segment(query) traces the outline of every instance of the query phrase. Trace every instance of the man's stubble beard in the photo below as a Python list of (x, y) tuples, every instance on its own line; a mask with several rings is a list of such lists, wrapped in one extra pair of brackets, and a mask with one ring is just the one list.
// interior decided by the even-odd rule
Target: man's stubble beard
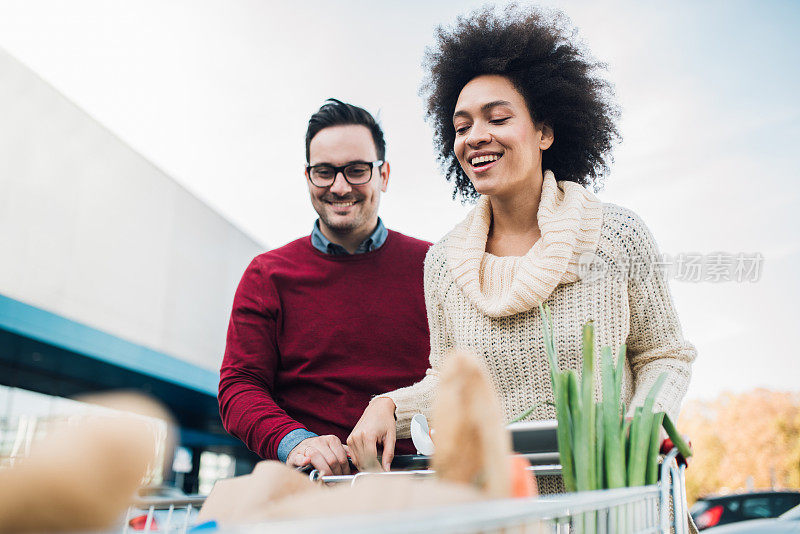
[[(367, 221), (373, 217), (377, 218), (380, 195), (377, 200), (373, 205), (368, 202), (366, 195), (360, 194), (351, 194), (344, 197), (324, 197), (319, 199), (320, 209), (316, 210), (320, 220), (321, 224), (323, 224), (331, 231), (341, 235), (348, 234), (357, 230)], [(340, 219), (334, 214), (331, 218), (327, 209), (327, 200), (345, 201), (354, 200), (358, 202), (356, 211), (351, 218), (335, 223), (332, 219)], [(374, 210), (369, 213), (366, 213), (371, 206)]]
[(358, 201), (355, 212), (346, 218), (340, 217), (334, 214), (330, 214), (326, 209), (322, 209), (319, 214), (321, 222), (325, 224), (328, 229), (341, 235), (350, 233), (359, 229), (367, 216), (363, 211), (366, 206), (364, 205), (365, 199), (361, 198), (351, 198)]
[(342, 221), (338, 223), (332, 222), (326, 215), (320, 214), (320, 219), (325, 226), (336, 233), (343, 234), (349, 233), (358, 228), (360, 224), (360, 217), (352, 219), (348, 221)]

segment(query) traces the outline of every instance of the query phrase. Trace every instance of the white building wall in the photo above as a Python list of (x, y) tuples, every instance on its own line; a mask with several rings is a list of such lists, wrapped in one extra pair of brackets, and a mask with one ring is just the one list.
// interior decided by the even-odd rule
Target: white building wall
[(232, 297), (241, 274), (252, 257), (266, 249), (226, 221), (5, 52), (0, 49), (0, 294), (1, 294), (209, 369), (219, 369)]

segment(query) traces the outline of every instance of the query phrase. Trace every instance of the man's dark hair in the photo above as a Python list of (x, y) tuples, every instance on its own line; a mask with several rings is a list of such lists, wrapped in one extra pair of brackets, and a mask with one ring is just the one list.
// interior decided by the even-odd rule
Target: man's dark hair
[(305, 141), (306, 155), (306, 161), (310, 162), (310, 142), (322, 129), (335, 126), (350, 125), (361, 125), (368, 128), (372, 136), (376, 149), (378, 160), (385, 160), (385, 143), (383, 131), (372, 115), (363, 108), (346, 103), (334, 98), (329, 98), (309, 120)]
[(459, 93), (469, 81), (480, 75), (501, 75), (510, 80), (526, 101), (531, 118), (537, 127), (548, 126), (554, 131), (554, 143), (542, 154), (542, 167), (553, 171), (557, 180), (568, 180), (599, 189), (604, 175), (608, 170), (611, 148), (620, 137), (615, 123), (619, 113), (613, 101), (613, 91), (609, 83), (597, 74), (605, 66), (593, 60), (578, 41), (565, 16), (559, 13), (548, 15), (536, 8), (521, 8), (513, 5), (498, 12), (490, 6), (458, 18), (452, 28), (437, 27), (435, 46), (426, 49), (424, 65), (429, 71), (420, 92), (427, 100), (426, 118), (433, 127), (437, 158), (448, 181), (454, 181), (454, 198), (459, 192), (464, 200), (474, 200), (479, 196), (460, 166), (453, 150), (455, 135), (452, 119)]

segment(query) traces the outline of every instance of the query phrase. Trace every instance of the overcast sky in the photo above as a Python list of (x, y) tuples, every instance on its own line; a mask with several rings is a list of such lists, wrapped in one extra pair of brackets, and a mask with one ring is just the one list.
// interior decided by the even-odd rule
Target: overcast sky
[[(0, 45), (214, 209), (270, 249), (309, 232), (314, 219), (302, 173), (304, 158), (303, 136), (309, 115), (331, 96), (363, 106), (377, 115), (385, 129), (392, 175), (380, 212), (387, 226), (435, 242), (462, 218), (467, 208), (451, 198), (451, 186), (441, 177), (418, 91), (423, 72), (420, 61), (436, 27), (483, 3), (472, 1), (308, 1), (298, 2), (236, 1), (0, 0)], [(686, 336), (700, 351), (688, 397), (705, 399), (726, 390), (740, 391), (756, 387), (800, 390), (799, 350), (792, 340), (800, 322), (798, 307), (800, 260), (800, 187), (797, 160), (799, 135), (800, 2), (710, 2), (546, 2), (565, 11), (594, 55), (606, 63), (623, 111), (621, 126), (623, 138), (601, 199), (631, 208), (642, 216), (667, 254), (760, 253), (764, 258), (758, 282), (672, 281), (672, 289)]]

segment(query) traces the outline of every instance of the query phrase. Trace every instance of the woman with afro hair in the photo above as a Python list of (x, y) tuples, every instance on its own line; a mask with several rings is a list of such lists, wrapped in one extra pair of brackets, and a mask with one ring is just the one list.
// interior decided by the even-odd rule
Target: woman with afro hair
[[(383, 469), (390, 465), (396, 438), (410, 436), (410, 418), (417, 413), (429, 414), (443, 360), (453, 348), (468, 349), (486, 362), (508, 422), (534, 406), (526, 420), (554, 419), (548, 361), (545, 355), (539, 304), (546, 303), (551, 311), (559, 366), (581, 371), (582, 324), (594, 320), (596, 346), (627, 347), (622, 393), (628, 411), (642, 404), (651, 386), (663, 372), (668, 376), (656, 399), (656, 410), (665, 411), (675, 420), (689, 381), (696, 349), (684, 339), (664, 273), (657, 268), (658, 249), (650, 232), (635, 212), (600, 201), (594, 193), (608, 169), (611, 147), (619, 137), (615, 123), (617, 115), (610, 86), (597, 74), (601, 68), (578, 43), (562, 16), (513, 7), (500, 11), (487, 8), (458, 19), (452, 28), (439, 28), (436, 46), (425, 53), (429, 76), (422, 89), (427, 96), (427, 118), (434, 128), (439, 161), (458, 195), (477, 204), (467, 217), (429, 250), (425, 263), (424, 287), (431, 338), (430, 369), (419, 383), (373, 398), (347, 441), (358, 467), (367, 468), (377, 456), (377, 444), (383, 445)], [(539, 482), (542, 492), (563, 491), (559, 479)]]

